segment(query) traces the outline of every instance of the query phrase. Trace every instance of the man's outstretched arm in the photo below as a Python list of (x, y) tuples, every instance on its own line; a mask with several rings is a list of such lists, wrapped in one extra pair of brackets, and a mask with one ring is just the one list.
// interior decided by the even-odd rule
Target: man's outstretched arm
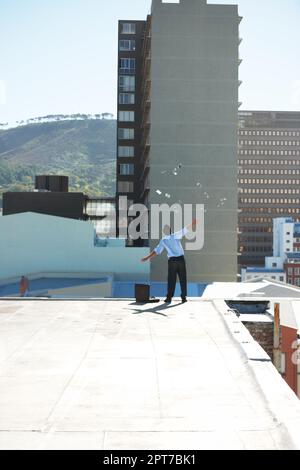
[(198, 220), (194, 218), (192, 221), (193, 222), (185, 227), (189, 230), (192, 230), (197, 226)]
[(157, 254), (155, 250), (153, 250), (149, 255), (143, 258), (142, 258), (141, 262), (145, 262), (149, 261), (153, 258), (157, 256)]
[(194, 229), (196, 226), (198, 222), (198, 220), (197, 219), (193, 219), (191, 224), (190, 224), (186, 226), (182, 229), (177, 232), (176, 231), (173, 235), (175, 239), (182, 239), (189, 231)]
[(140, 261), (145, 262), (150, 261), (155, 257), (159, 255), (161, 255), (164, 250), (165, 246), (164, 248), (163, 240), (160, 241), (160, 242), (154, 250), (147, 256), (141, 259), (143, 260)]

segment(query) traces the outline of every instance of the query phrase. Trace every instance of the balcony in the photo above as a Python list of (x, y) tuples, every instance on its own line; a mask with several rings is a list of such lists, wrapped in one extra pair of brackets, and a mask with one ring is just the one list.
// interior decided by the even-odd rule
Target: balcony
[(143, 182), (145, 183), (140, 185), (140, 196), (142, 200), (145, 196), (146, 198), (146, 193), (150, 191), (150, 184), (148, 178), (147, 178), (145, 182)]
[(143, 145), (142, 147), (142, 151), (140, 157), (140, 163), (142, 163), (142, 162), (147, 160), (148, 158), (150, 147), (150, 145), (148, 146)]
[(142, 76), (146, 77), (149, 76), (150, 72), (151, 62), (151, 54), (149, 53), (144, 60), (141, 70), (142, 70)]
[(151, 125), (150, 121), (151, 120), (147, 119), (142, 123), (142, 129), (144, 129), (148, 132), (146, 133), (149, 133), (149, 129)]
[[(144, 107), (145, 110), (142, 116), (141, 125), (141, 129), (144, 129), (149, 127), (151, 123), (150, 122), (150, 111), (149, 106)], [(150, 99), (149, 102), (150, 104)]]
[[(149, 114), (151, 106), (151, 101), (149, 96), (148, 96), (144, 98), (142, 102), (141, 108), (143, 111), (143, 115), (149, 116)], [(143, 124), (144, 119), (143, 117), (142, 122)], [(140, 126), (143, 127), (143, 126), (144, 125)]]
[(147, 119), (143, 120), (142, 125), (141, 123), (141, 128), (143, 132), (144, 130), (146, 134), (149, 134), (149, 130), (151, 125), (150, 121), (147, 115)]
[(136, 69), (134, 68), (119, 68), (119, 74), (122, 75), (135, 75), (136, 73)]
[(145, 161), (149, 153), (150, 147), (150, 139), (148, 131), (145, 136), (144, 135), (141, 144), (141, 149), (140, 162), (141, 162)]
[(143, 63), (141, 70), (141, 79), (142, 77), (141, 86), (141, 90), (142, 90), (146, 87), (144, 86), (146, 81), (146, 80), (150, 79), (151, 75), (151, 62), (147, 61), (148, 62)]
[(144, 104), (145, 108), (148, 112), (149, 117), (150, 115), (151, 101), (150, 97), (148, 97), (145, 102)]
[(141, 180), (139, 181), (143, 181), (148, 174), (148, 173), (150, 169), (150, 164), (149, 155), (147, 155), (144, 166), (143, 168), (139, 179)]
[(143, 97), (143, 101), (149, 97), (150, 95), (151, 86), (151, 82), (150, 78), (146, 78), (145, 80), (144, 78), (144, 83), (142, 88), (141, 93)]

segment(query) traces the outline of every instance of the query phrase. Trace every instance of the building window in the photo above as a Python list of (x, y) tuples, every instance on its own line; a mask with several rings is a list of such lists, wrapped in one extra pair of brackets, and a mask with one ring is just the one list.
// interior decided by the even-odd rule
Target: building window
[(96, 221), (94, 224), (97, 235), (100, 237), (114, 236), (115, 230), (115, 224), (110, 220), (104, 219), (99, 221)]
[(135, 192), (134, 191), (134, 183), (129, 181), (119, 181), (118, 184), (118, 192), (131, 193)]
[(128, 74), (132, 74), (131, 75), (135, 73), (136, 62), (135, 59), (129, 58), (121, 58), (119, 62), (120, 73)]
[(134, 40), (121, 40), (119, 44), (119, 50), (122, 51), (135, 51), (136, 49), (136, 41)]
[(119, 104), (127, 105), (133, 104), (131, 105), (135, 104), (135, 94), (133, 93), (120, 93), (119, 96)]
[(115, 210), (115, 202), (109, 201), (108, 201), (103, 202), (103, 200), (93, 199), (89, 199), (86, 206), (86, 212), (89, 217), (105, 216), (113, 214)]
[(119, 121), (122, 122), (134, 122), (135, 118), (135, 112), (133, 111), (119, 111)]
[(136, 25), (133, 23), (122, 23), (122, 31), (121, 29), (122, 34), (135, 34), (136, 32)]
[(118, 157), (134, 157), (134, 146), (119, 146), (118, 149)]
[(119, 128), (118, 131), (118, 138), (120, 139), (127, 140), (134, 139), (134, 129), (128, 128)]
[(134, 165), (132, 164), (121, 164), (119, 167), (119, 174), (122, 175), (134, 175)]
[(120, 76), (119, 79), (119, 87), (120, 91), (127, 92), (134, 92), (135, 90), (135, 77), (133, 76), (128, 76), (124, 75), (126, 76)]

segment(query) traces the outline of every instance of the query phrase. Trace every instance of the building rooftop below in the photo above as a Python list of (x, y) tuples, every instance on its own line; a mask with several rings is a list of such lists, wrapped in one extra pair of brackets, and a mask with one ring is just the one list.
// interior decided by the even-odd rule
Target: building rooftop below
[(296, 397), (274, 368), (268, 356), (252, 338), (242, 323), (221, 300), (193, 300), (183, 305), (175, 300), (169, 307), (161, 303), (150, 305), (137, 305), (134, 301), (116, 300), (80, 301), (36, 300), (0, 300), (0, 449), (258, 449), (299, 449), (300, 404)]
[(265, 279), (262, 272), (262, 276), (259, 278), (244, 282), (234, 283), (236, 282), (228, 283), (224, 283), (218, 282), (207, 285), (201, 298), (204, 299), (250, 299), (254, 298), (261, 299), (266, 299), (275, 298), (273, 299), (287, 298), (300, 299), (300, 288), (298, 287), (287, 284), (266, 278)]
[[(255, 288), (251, 291), (251, 295), (263, 298), (289, 298), (300, 299), (300, 290), (298, 287), (278, 282), (274, 282), (267, 280), (263, 280), (263, 282), (258, 282)], [(242, 292), (238, 297), (243, 297), (244, 295)]]
[(283, 272), (283, 269), (274, 268), (260, 267), (247, 267), (246, 270), (247, 273), (268, 273), (272, 272), (275, 273), (279, 273)]

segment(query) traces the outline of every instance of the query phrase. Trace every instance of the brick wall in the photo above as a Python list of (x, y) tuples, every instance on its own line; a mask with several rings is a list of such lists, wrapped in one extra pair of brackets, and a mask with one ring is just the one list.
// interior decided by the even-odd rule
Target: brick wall
[(270, 357), (273, 362), (273, 341), (274, 327), (272, 322), (263, 322), (243, 322), (244, 325), (248, 330), (252, 336), (260, 345)]

